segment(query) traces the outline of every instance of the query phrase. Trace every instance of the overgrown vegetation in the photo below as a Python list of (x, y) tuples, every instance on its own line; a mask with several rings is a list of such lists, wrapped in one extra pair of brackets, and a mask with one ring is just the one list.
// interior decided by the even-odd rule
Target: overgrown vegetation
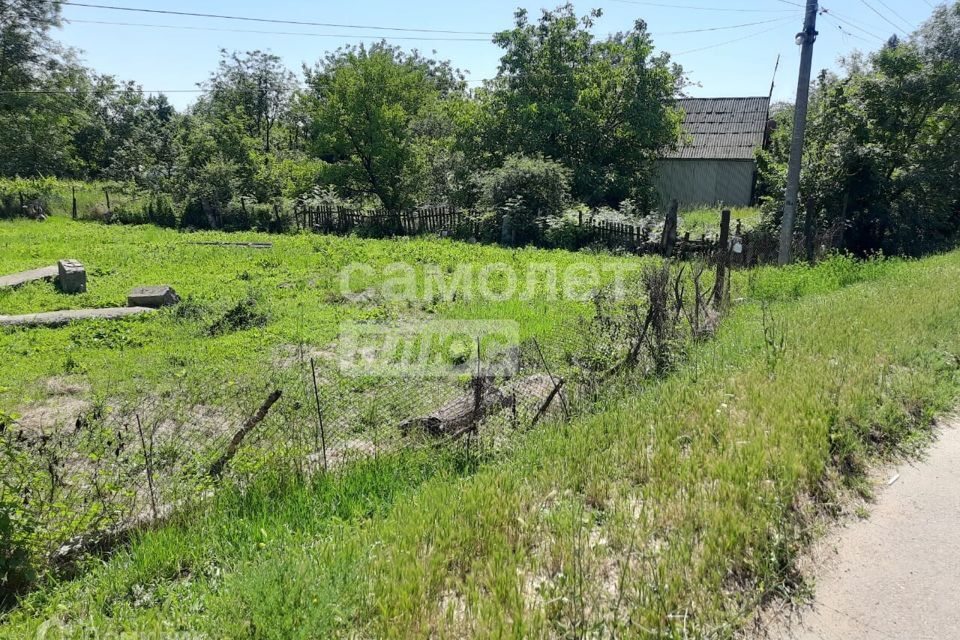
[[(811, 518), (835, 507), (844, 485), (855, 488), (870, 456), (896, 451), (922, 439), (932, 416), (952, 402), (960, 384), (957, 366), (960, 292), (950, 285), (960, 274), (960, 254), (914, 262), (831, 260), (818, 267), (762, 268), (735, 284), (735, 295), (748, 297), (721, 326), (715, 340), (686, 344), (686, 360), (660, 359), (661, 346), (678, 338), (665, 323), (644, 358), (655, 377), (621, 376), (611, 381), (596, 406), (600, 413), (567, 423), (551, 423), (520, 437), (506, 458), (486, 459), (476, 451), (408, 451), (364, 463), (342, 476), (299, 482), (264, 476), (246, 492), (223, 491), (214, 502), (158, 530), (144, 533), (104, 563), (92, 563), (74, 580), (51, 579), (4, 618), (5, 634), (32, 634), (43, 623), (68, 635), (122, 631), (187, 631), (229, 636), (307, 637), (361, 633), (380, 637), (488, 635), (648, 634), (730, 635), (757, 602), (794, 587), (793, 561), (809, 539)], [(297, 237), (288, 242), (323, 242), (324, 250), (365, 248), (374, 256), (384, 242)], [(673, 280), (651, 267), (641, 281), (646, 295), (671, 298)], [(270, 317), (262, 335), (278, 332), (284, 317), (283, 289), (269, 288)], [(645, 323), (615, 310), (601, 316), (626, 324), (615, 331), (637, 332)], [(111, 228), (109, 233), (164, 238), (168, 231)], [(517, 314), (525, 306), (507, 302), (493, 313)], [(80, 233), (104, 229), (54, 221)], [(234, 251), (231, 260), (264, 260)], [(142, 325), (160, 327), (167, 321), (158, 316)], [(529, 314), (526, 330), (536, 330), (536, 314)], [(280, 270), (298, 254), (286, 250)], [(890, 300), (898, 300), (899, 314), (889, 315)], [(162, 253), (177, 263), (169, 243)], [(449, 243), (433, 240), (432, 252)]]
[[(893, 38), (880, 50), (869, 55), (855, 54), (846, 60), (844, 74), (822, 73), (813, 86), (801, 190), (803, 197), (814, 198), (813, 227), (819, 233), (829, 232), (836, 238), (834, 246), (863, 256), (874, 253), (918, 255), (955, 246), (960, 229), (960, 123), (960, 2), (940, 6), (920, 29), (906, 41)], [(770, 150), (760, 155), (761, 187), (769, 197), (766, 224), (772, 228), (779, 225), (794, 110), (787, 108), (775, 115), (778, 125)]]

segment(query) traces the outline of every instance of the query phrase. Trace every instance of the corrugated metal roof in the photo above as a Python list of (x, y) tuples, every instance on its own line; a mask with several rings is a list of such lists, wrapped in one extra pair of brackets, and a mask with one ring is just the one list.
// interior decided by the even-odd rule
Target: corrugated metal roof
[(666, 153), (664, 157), (674, 159), (753, 159), (757, 148), (762, 145), (769, 112), (770, 100), (766, 97), (747, 98), (689, 98), (677, 100), (676, 106), (685, 112), (683, 125), (684, 133), (677, 149)]

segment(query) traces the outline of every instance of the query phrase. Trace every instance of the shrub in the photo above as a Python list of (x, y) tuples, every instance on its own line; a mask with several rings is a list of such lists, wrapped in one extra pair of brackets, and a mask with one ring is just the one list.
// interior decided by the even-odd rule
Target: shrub
[(178, 220), (172, 199), (167, 194), (154, 194), (148, 201), (146, 211), (146, 215), (149, 222), (162, 227), (175, 228), (178, 226)]
[(0, 480), (0, 610), (11, 604), (16, 596), (36, 580), (36, 573), (33, 566), (33, 554), (28, 544), (36, 524), (18, 496), (23, 493), (25, 479), (11, 470), (24, 461), (17, 459), (22, 453), (9, 436), (8, 430), (14, 423), (17, 416), (0, 410), (0, 453), (5, 463), (10, 465), (11, 471), (5, 470)]
[(498, 224), (502, 224), (504, 216), (509, 214), (515, 242), (522, 243), (539, 238), (539, 225), (547, 219), (561, 215), (570, 195), (570, 171), (558, 163), (540, 156), (532, 157), (514, 155), (508, 157), (502, 166), (485, 173), (481, 178), (482, 192), (482, 204), (495, 211)]
[(265, 326), (268, 321), (269, 317), (261, 308), (255, 295), (251, 293), (231, 307), (209, 327), (210, 335), (217, 336), (236, 331)]
[[(0, 179), (0, 217), (13, 217), (27, 214), (26, 208), (33, 214), (50, 214), (50, 201), (53, 195), (57, 182), (54, 178), (42, 178), (28, 179), (16, 178), (14, 179)], [(20, 205), (22, 197), (23, 206)]]
[(589, 246), (596, 241), (596, 235), (590, 225), (580, 225), (576, 220), (562, 219), (547, 228), (545, 238), (546, 244), (552, 247), (573, 251), (579, 250)]

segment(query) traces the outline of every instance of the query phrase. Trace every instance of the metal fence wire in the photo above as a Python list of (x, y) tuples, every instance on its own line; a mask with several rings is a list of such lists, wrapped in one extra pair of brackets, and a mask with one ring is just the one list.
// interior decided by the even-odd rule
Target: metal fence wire
[(264, 469), (286, 469), (300, 474), (343, 473), (355, 462), (413, 447), (438, 447), (465, 440), (501, 447), (515, 433), (569, 410), (568, 381), (547, 367), (539, 346), (531, 342), (517, 349), (516, 369), (506, 373), (489, 369), (480, 361), (471, 375), (431, 379), (383, 375), (343, 376), (331, 362), (310, 356), (305, 349), (258, 383), (213, 386), (201, 391), (184, 384), (127, 401), (108, 398), (74, 405), (41, 407), (9, 424), (0, 434), (0, 447), (8, 463), (3, 484), (4, 500), (18, 502), (19, 526), (32, 532), (37, 550), (58, 561), (129, 531), (165, 519), (177, 509), (210, 496), (221, 481), (248, 483)]

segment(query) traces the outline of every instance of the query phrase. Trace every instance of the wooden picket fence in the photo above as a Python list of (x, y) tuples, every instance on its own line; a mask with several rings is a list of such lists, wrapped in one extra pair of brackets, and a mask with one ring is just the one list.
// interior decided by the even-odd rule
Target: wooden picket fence
[[(298, 229), (322, 233), (346, 234), (355, 232), (364, 235), (381, 237), (392, 236), (409, 236), (431, 233), (450, 235), (456, 234), (478, 237), (477, 219), (467, 212), (448, 205), (419, 207), (410, 211), (392, 212), (381, 210), (363, 210), (331, 204), (300, 206), (293, 213)], [(678, 238), (675, 234), (667, 241), (662, 232), (652, 233), (651, 227), (610, 220), (585, 217), (581, 213), (577, 224), (586, 231), (591, 243), (603, 244), (612, 249), (619, 249), (642, 255), (647, 254), (671, 255), (680, 257), (711, 256), (719, 252), (722, 241), (702, 235), (693, 239), (688, 232)], [(741, 237), (739, 222), (736, 230), (728, 229), (737, 238)], [(676, 219), (674, 211), (673, 225), (675, 230)]]
[(299, 229), (323, 233), (349, 233), (355, 230), (366, 231), (376, 235), (416, 235), (426, 233), (437, 233), (452, 232), (473, 222), (460, 210), (451, 206), (426, 206), (403, 212), (390, 212), (382, 210), (366, 211), (336, 205), (322, 204), (300, 208), (294, 215)]
[[(612, 248), (622, 248), (638, 254), (660, 254), (665, 251), (664, 240), (660, 235), (654, 237), (649, 227), (634, 225), (629, 223), (606, 220), (584, 219), (581, 215), (579, 224), (588, 228), (597, 241)], [(703, 235), (699, 238), (692, 238), (688, 232), (676, 240), (672, 253), (679, 256), (706, 255), (714, 253), (718, 248), (718, 241)]]

